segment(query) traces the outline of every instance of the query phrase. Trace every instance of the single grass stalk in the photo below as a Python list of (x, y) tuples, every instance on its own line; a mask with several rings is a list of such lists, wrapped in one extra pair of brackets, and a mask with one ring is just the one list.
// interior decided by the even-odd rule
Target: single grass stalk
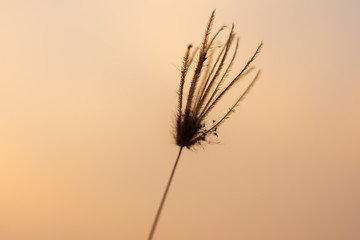
[(162, 210), (164, 204), (170, 187), (173, 177), (175, 173), (178, 162), (183, 148), (181, 146), (176, 160), (172, 171), (167, 185), (164, 193), (155, 218), (149, 235), (148, 240), (152, 240), (157, 224)]
[[(189, 149), (193, 149), (195, 145), (200, 145), (204, 142), (209, 142), (208, 138), (212, 135), (217, 136), (217, 129), (235, 110), (235, 109), (253, 87), (259, 76), (260, 72), (259, 70), (244, 92), (241, 93), (235, 102), (222, 117), (219, 117), (217, 122), (213, 119), (212, 124), (208, 124), (206, 117), (229, 90), (244, 77), (248, 75), (254, 68), (251, 65), (260, 51), (262, 46), (262, 42), (258, 47), (255, 52), (247, 63), (237, 75), (229, 82), (225, 84), (227, 77), (234, 62), (238, 48), (239, 42), (237, 38), (235, 49), (228, 64), (226, 58), (229, 54), (231, 46), (235, 39), (234, 24), (233, 24), (227, 39), (217, 56), (216, 60), (213, 64), (212, 58), (215, 54), (216, 49), (211, 47), (220, 33), (225, 27), (221, 27), (212, 38), (209, 38), (216, 11), (214, 10), (207, 25), (204, 38), (201, 47), (191, 51), (192, 45), (189, 45), (183, 59), (178, 96), (178, 107), (176, 117), (176, 123), (174, 136), (176, 144), (180, 147), (179, 152), (158, 209), (149, 235), (148, 240), (152, 240), (169, 190), (178, 164), (181, 153), (184, 147)], [(186, 97), (184, 95), (184, 88), (187, 75), (196, 54), (198, 58)]]

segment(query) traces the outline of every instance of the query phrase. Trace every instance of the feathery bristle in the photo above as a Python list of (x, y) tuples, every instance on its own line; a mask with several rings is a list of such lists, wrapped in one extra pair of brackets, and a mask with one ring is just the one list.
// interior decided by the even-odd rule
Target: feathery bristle
[[(225, 44), (222, 47), (214, 63), (212, 58), (215, 51), (212, 47), (213, 43), (225, 26), (221, 27), (209, 41), (209, 37), (215, 16), (215, 9), (211, 15), (208, 23), (206, 29), (202, 44), (199, 50), (198, 60), (189, 87), (186, 101), (183, 105), (185, 79), (195, 56), (197, 49), (191, 53), (191, 45), (189, 45), (184, 57), (180, 80), (177, 119), (175, 135), (176, 144), (182, 147), (190, 148), (206, 140), (209, 135), (213, 134), (217, 136), (217, 129), (235, 110), (238, 105), (245, 97), (249, 93), (259, 76), (260, 70), (246, 89), (224, 115), (208, 129), (205, 128), (206, 117), (223, 97), (240, 79), (248, 74), (254, 68), (250, 66), (261, 49), (262, 42), (253, 55), (237, 76), (224, 87), (223, 86), (233, 64), (237, 53), (239, 43), (239, 39), (237, 39), (235, 48), (229, 63), (225, 66), (226, 60), (235, 36), (233, 24)], [(210, 50), (210, 56), (207, 55)]]

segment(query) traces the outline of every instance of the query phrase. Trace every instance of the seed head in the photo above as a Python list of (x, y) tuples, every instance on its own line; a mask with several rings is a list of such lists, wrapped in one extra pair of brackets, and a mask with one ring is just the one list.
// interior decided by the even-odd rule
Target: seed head
[[(258, 71), (252, 81), (245, 90), (240, 95), (235, 102), (224, 115), (217, 121), (213, 121), (213, 125), (207, 129), (205, 127), (206, 118), (208, 115), (227, 92), (243, 77), (254, 69), (251, 65), (262, 46), (262, 42), (258, 47), (253, 55), (247, 63), (238, 74), (230, 81), (225, 84), (225, 81), (230, 71), (237, 53), (239, 42), (237, 37), (235, 49), (228, 64), (225, 63), (235, 38), (234, 27), (233, 23), (230, 32), (224, 45), (219, 47), (220, 51), (215, 55), (214, 41), (225, 28), (225, 26), (222, 27), (210, 38), (211, 29), (215, 15), (215, 9), (211, 15), (205, 31), (204, 38), (201, 47), (192, 51), (192, 45), (189, 45), (185, 54), (181, 71), (179, 91), (178, 110), (176, 118), (175, 137), (176, 144), (182, 147), (190, 148), (195, 145), (207, 140), (207, 137), (213, 134), (217, 136), (216, 130), (234, 111), (238, 104), (243, 100), (258, 78), (260, 71)], [(184, 85), (189, 69), (193, 62), (195, 56), (198, 58), (189, 87), (186, 98), (184, 98)]]

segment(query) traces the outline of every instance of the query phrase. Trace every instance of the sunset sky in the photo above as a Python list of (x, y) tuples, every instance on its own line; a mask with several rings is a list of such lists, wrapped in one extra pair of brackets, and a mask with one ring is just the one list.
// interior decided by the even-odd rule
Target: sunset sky
[[(262, 0), (246, 1), (224, 0), (176, 1), (154, 0), (150, 1), (80, 0), (0, 0), (0, 240), (146, 240), (178, 151), (172, 136), (177, 102), (177, 93), (182, 59), (188, 44), (200, 45), (211, 10), (216, 9), (214, 31), (224, 24), (234, 24), (241, 43), (232, 76), (241, 69), (261, 41), (265, 44), (254, 65), (263, 72), (258, 82), (237, 110), (218, 131), (220, 144), (206, 144), (193, 150), (184, 150), (155, 234), (155, 240), (360, 240), (360, 100), (360, 0), (333, 1), (317, 0)], [(232, 103), (251, 79), (247, 79), (230, 93), (227, 99), (209, 119), (217, 119)]]

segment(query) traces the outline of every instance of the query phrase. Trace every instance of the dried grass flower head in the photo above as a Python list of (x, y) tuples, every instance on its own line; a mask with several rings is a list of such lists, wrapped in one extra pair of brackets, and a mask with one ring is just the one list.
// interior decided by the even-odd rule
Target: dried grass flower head
[[(258, 71), (252, 81), (238, 97), (235, 102), (223, 116), (217, 121), (212, 122), (212, 126), (207, 128), (206, 125), (211, 125), (207, 123), (207, 118), (209, 114), (219, 102), (240, 79), (245, 76), (254, 69), (251, 65), (262, 46), (262, 42), (258, 47), (255, 52), (238, 74), (230, 81), (226, 80), (234, 62), (239, 44), (239, 38), (235, 39), (234, 26), (233, 24), (224, 44), (218, 48), (214, 46), (216, 40), (219, 35), (225, 28), (225, 26), (220, 28), (211, 38), (210, 35), (211, 29), (214, 19), (215, 11), (213, 11), (207, 26), (201, 47), (192, 51), (192, 45), (188, 46), (181, 71), (180, 85), (179, 90), (178, 109), (176, 117), (176, 124), (174, 137), (177, 145), (180, 146), (179, 152), (159, 206), (149, 234), (148, 240), (152, 240), (175, 172), (183, 147), (191, 148), (196, 145), (208, 140), (209, 136), (216, 135), (217, 128), (227, 119), (251, 89), (258, 78), (260, 71)], [(194, 67), (193, 75), (187, 84), (188, 85), (186, 97), (184, 93), (185, 83), (188, 73)], [(230, 48), (235, 41), (236, 43), (233, 53), (231, 53)], [(233, 56), (227, 60), (229, 55)], [(194, 66), (191, 65), (194, 61)]]
[[(216, 130), (234, 111), (238, 104), (243, 100), (258, 78), (260, 71), (259, 69), (252, 81), (240, 95), (235, 102), (223, 116), (217, 122), (213, 122), (212, 127), (206, 128), (206, 120), (208, 115), (230, 89), (244, 76), (252, 70), (251, 64), (262, 47), (262, 42), (258, 47), (250, 59), (238, 74), (230, 81), (226, 81), (236, 56), (239, 44), (239, 38), (235, 38), (234, 28), (233, 24), (224, 45), (220, 47), (215, 57), (215, 50), (214, 45), (215, 41), (219, 35), (226, 27), (221, 27), (210, 39), (211, 28), (216, 14), (214, 9), (207, 25), (203, 41), (201, 47), (192, 51), (192, 45), (189, 45), (185, 54), (181, 71), (181, 75), (178, 96), (178, 110), (176, 118), (175, 137), (176, 144), (181, 147), (185, 147), (190, 148), (195, 145), (207, 140), (210, 135), (217, 135)], [(195, 57), (199, 60), (194, 64), (195, 68), (189, 84), (188, 92), (186, 98), (184, 95), (184, 88), (186, 79)], [(226, 61), (230, 54), (230, 49), (234, 42), (237, 43), (230, 59)]]

